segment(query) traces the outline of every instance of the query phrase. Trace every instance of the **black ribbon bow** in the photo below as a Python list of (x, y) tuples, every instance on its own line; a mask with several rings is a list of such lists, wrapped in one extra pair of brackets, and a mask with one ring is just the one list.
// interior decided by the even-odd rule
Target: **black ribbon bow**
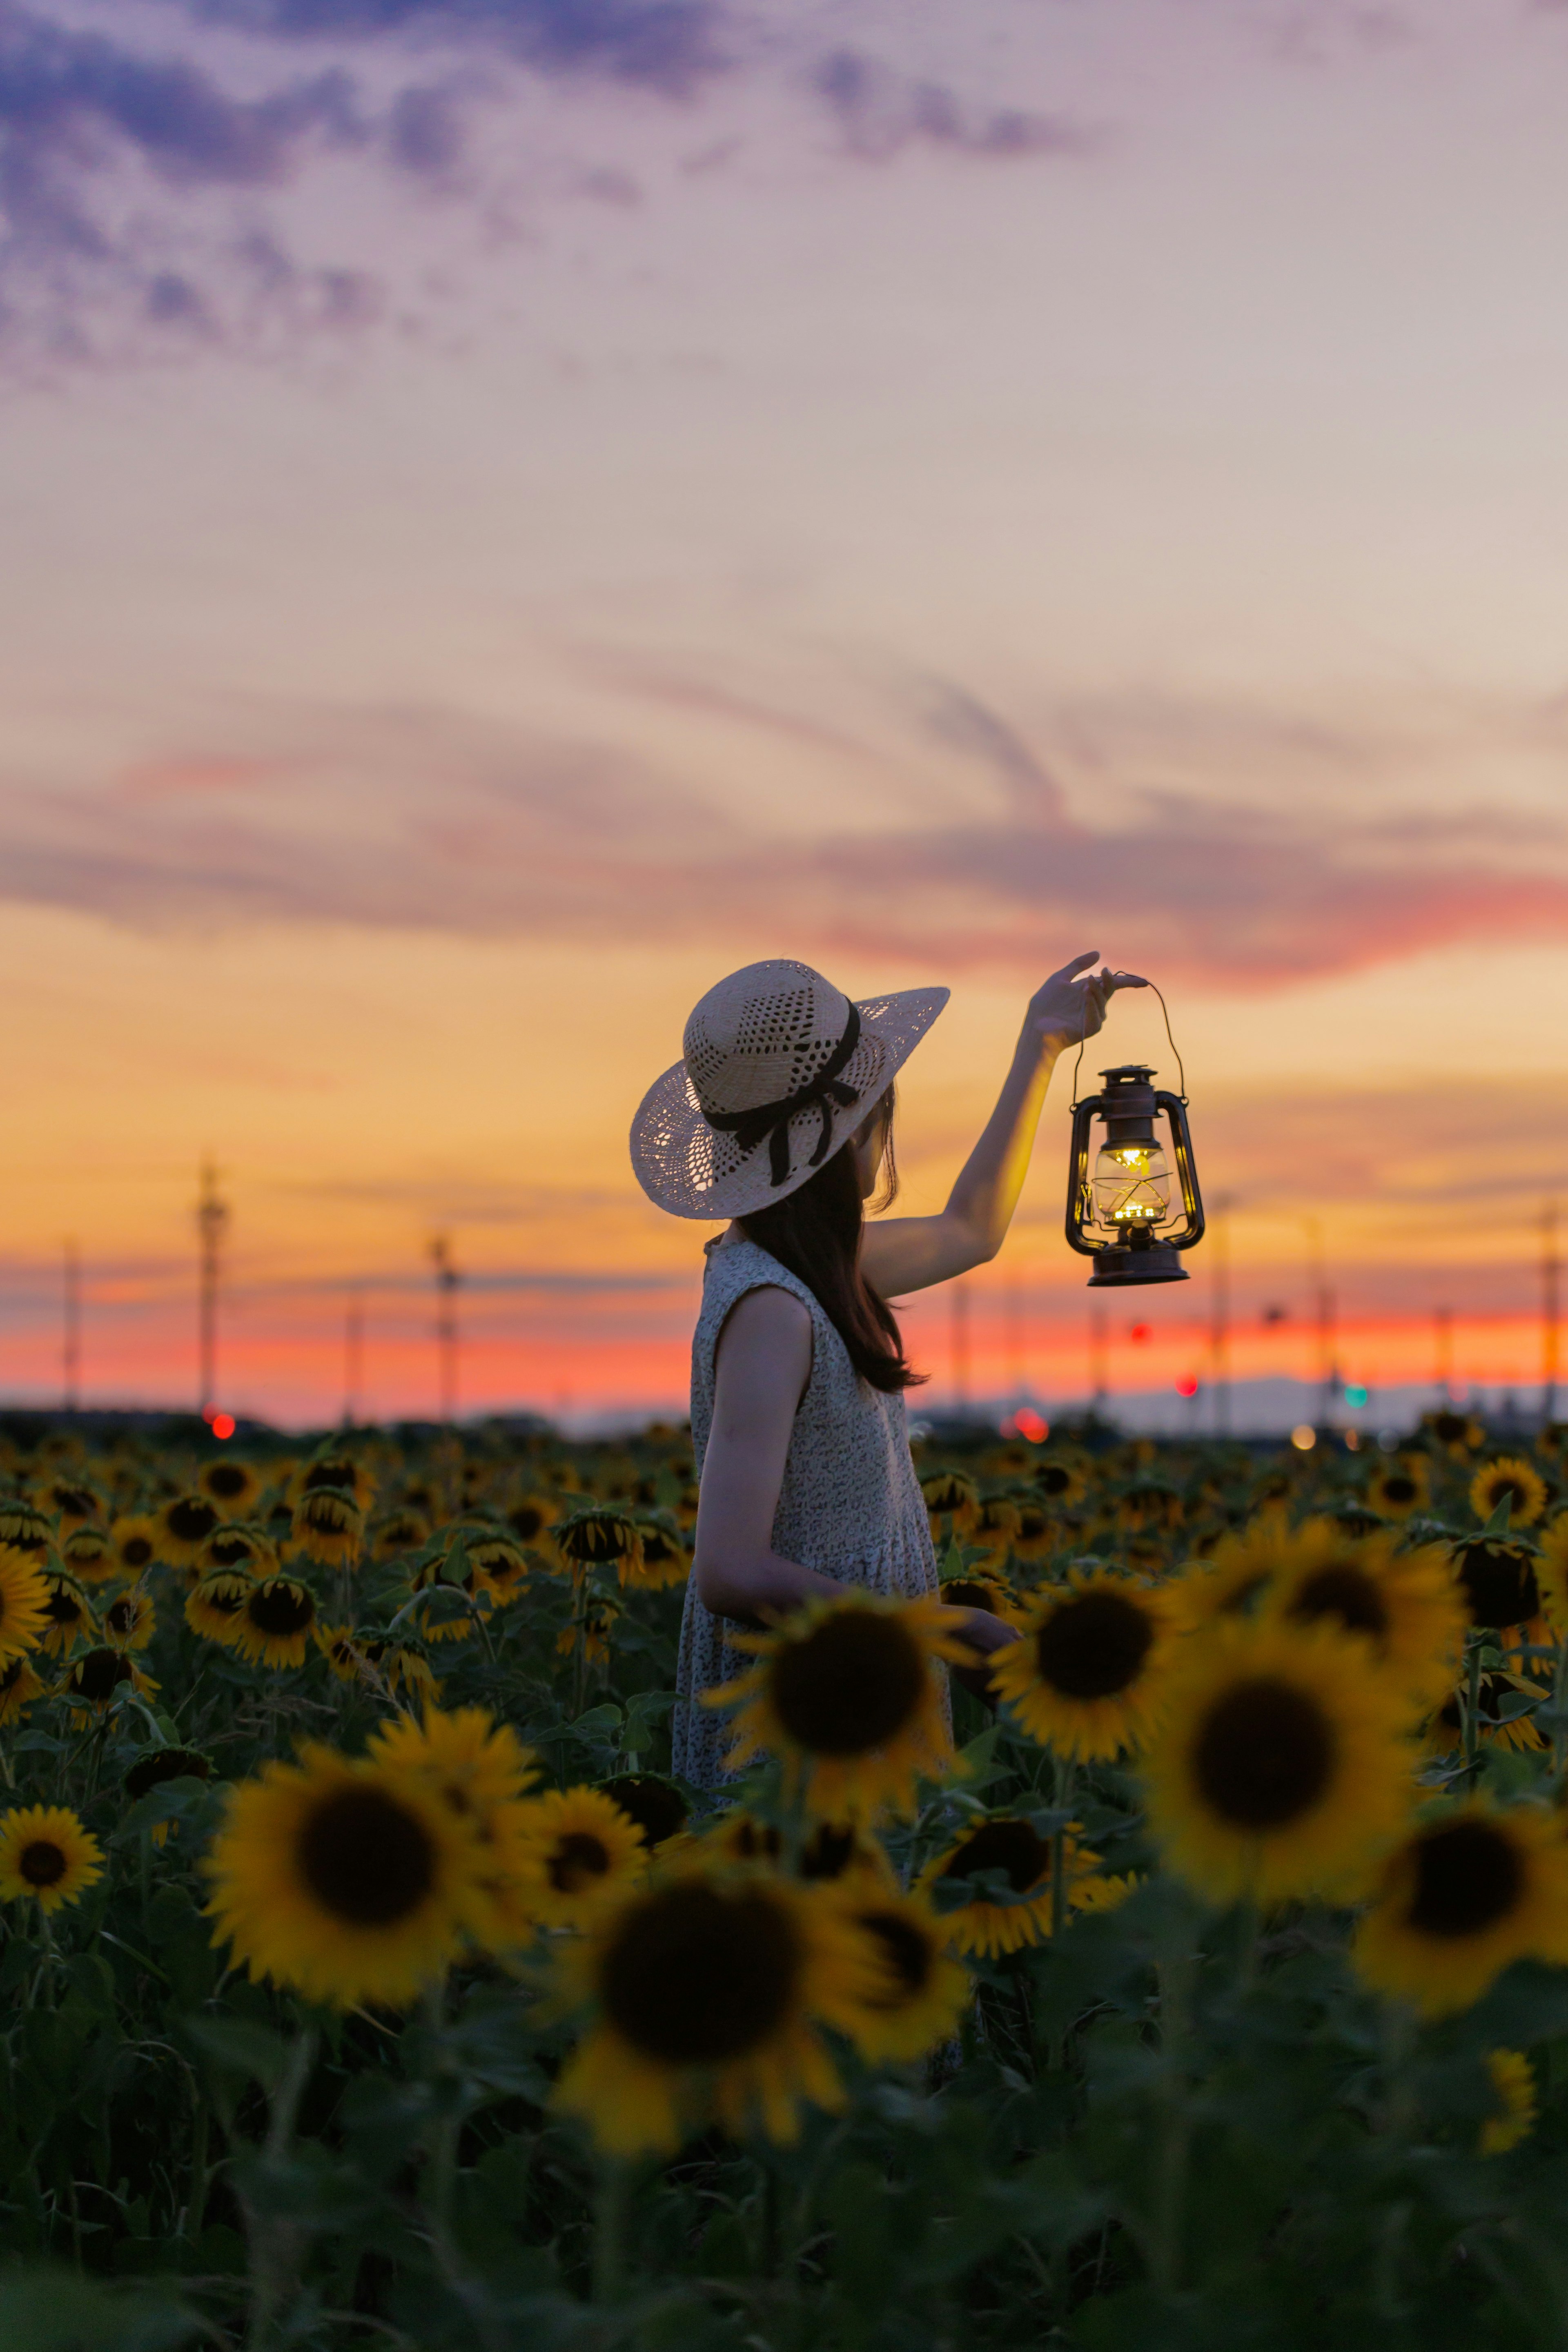
[(810, 1081), (789, 1096), (773, 1103), (735, 1113), (703, 1112), (710, 1127), (733, 1134), (742, 1156), (752, 1153), (765, 1138), (770, 1141), (770, 1180), (775, 1188), (786, 1182), (789, 1173), (789, 1124), (799, 1110), (815, 1106), (821, 1111), (821, 1133), (808, 1163), (814, 1169), (824, 1160), (832, 1134), (832, 1107), (849, 1108), (859, 1100), (859, 1092), (838, 1077), (859, 1042), (860, 1022), (858, 1008), (851, 1003), (845, 1032), (836, 1049)]

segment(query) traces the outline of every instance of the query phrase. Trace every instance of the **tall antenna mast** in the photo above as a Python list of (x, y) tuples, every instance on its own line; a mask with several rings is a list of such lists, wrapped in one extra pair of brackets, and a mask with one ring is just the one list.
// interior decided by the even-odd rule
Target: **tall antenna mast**
[(211, 1419), (216, 1402), (216, 1327), (222, 1246), (229, 1223), (230, 1210), (218, 1192), (217, 1171), (209, 1158), (202, 1163), (196, 1218), (200, 1257), (198, 1313), (199, 1410), (204, 1419)]
[(459, 1344), (457, 1296), (461, 1277), (453, 1261), (449, 1235), (438, 1234), (429, 1244), (429, 1255), (435, 1268), (437, 1309), (437, 1323), (440, 1423), (448, 1426), (455, 1418), (458, 1400), (458, 1348)]
[(80, 1339), (81, 1319), (80, 1271), (78, 1246), (74, 1239), (68, 1239), (64, 1244), (62, 1374), (63, 1410), (69, 1414), (80, 1410)]
[(363, 1305), (362, 1289), (356, 1285), (349, 1289), (345, 1316), (344, 1388), (342, 1420), (345, 1429), (354, 1426), (359, 1419), (363, 1382)]
[(1558, 1207), (1555, 1200), (1545, 1202), (1542, 1214), (1542, 1357), (1541, 1416), (1543, 1426), (1549, 1426), (1555, 1421), (1559, 1363), (1561, 1264), (1558, 1244)]

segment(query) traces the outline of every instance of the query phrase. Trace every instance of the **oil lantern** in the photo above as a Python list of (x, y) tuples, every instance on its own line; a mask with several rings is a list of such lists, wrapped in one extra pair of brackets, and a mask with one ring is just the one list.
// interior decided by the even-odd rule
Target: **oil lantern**
[[(1095, 1261), (1089, 1286), (1131, 1286), (1188, 1278), (1179, 1255), (1203, 1239), (1205, 1222), (1184, 1097), (1155, 1087), (1150, 1066), (1127, 1065), (1101, 1072), (1103, 1089), (1074, 1104), (1066, 1230), (1070, 1247)], [(1160, 1139), (1157, 1121), (1163, 1112), (1168, 1125), (1179, 1195), (1179, 1226), (1172, 1207), (1172, 1169)], [(1095, 1118), (1103, 1121), (1103, 1138), (1091, 1163)]]

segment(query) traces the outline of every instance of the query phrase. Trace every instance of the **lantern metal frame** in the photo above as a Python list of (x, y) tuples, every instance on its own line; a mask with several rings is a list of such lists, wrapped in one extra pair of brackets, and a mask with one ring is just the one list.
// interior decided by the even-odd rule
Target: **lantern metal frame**
[[(1132, 1063), (1100, 1072), (1106, 1084), (1099, 1094), (1074, 1100), (1065, 1232), (1072, 1250), (1095, 1261), (1089, 1287), (1135, 1286), (1190, 1278), (1179, 1256), (1204, 1238), (1205, 1216), (1186, 1118), (1186, 1097), (1153, 1087), (1153, 1067)], [(1166, 1116), (1173, 1146), (1172, 1158), (1180, 1186), (1184, 1221), (1181, 1231), (1164, 1234), (1153, 1224), (1132, 1227), (1126, 1241), (1088, 1239), (1094, 1218), (1093, 1176), (1089, 1159), (1094, 1118), (1105, 1119), (1106, 1143), (1157, 1141), (1155, 1121), (1162, 1112)]]

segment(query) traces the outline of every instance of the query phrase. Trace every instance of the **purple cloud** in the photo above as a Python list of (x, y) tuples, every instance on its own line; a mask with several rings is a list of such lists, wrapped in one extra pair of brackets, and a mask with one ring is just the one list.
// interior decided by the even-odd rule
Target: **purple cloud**
[(905, 76), (854, 49), (840, 48), (821, 58), (811, 76), (812, 87), (835, 121), (848, 149), (858, 157), (878, 162), (892, 159), (911, 144), (922, 142), (981, 159), (999, 160), (1084, 154), (1100, 145), (1099, 134), (1068, 117), (1017, 109), (966, 105), (946, 85)]

